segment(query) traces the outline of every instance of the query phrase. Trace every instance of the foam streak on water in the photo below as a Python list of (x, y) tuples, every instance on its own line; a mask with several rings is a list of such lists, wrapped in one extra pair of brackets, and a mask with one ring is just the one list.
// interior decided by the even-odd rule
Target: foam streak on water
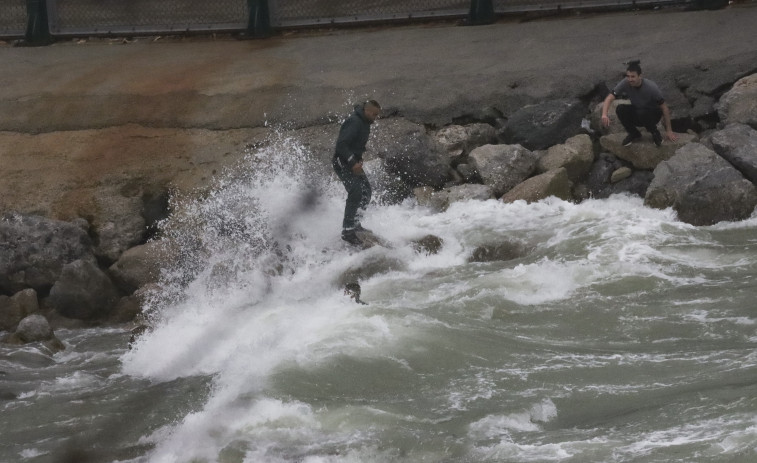
[[(549, 199), (535, 204), (476, 201), (455, 204), (439, 215), (411, 203), (373, 206), (363, 223), (394, 245), (360, 252), (348, 249), (337, 237), (344, 204), (344, 190), (335, 179), (318, 176), (306, 150), (292, 140), (278, 139), (255, 153), (202, 201), (177, 203), (176, 223), (165, 223), (165, 234), (183, 243), (181, 257), (167, 274), (164, 289), (154, 295), (148, 307), (155, 327), (132, 350), (101, 353), (121, 367), (107, 376), (86, 370), (26, 391), (31, 395), (47, 394), (67, 386), (115, 388), (124, 402), (138, 397), (159, 413), (142, 415), (119, 444), (122, 450), (110, 460), (142, 462), (509, 462), (513, 461), (628, 462), (754, 461), (757, 457), (757, 344), (754, 278), (757, 268), (757, 217), (735, 224), (695, 227), (678, 222), (673, 212), (645, 208), (641, 199), (621, 196), (575, 204)], [(505, 242), (526, 251), (505, 262), (470, 263), (469, 257), (477, 246)], [(364, 307), (343, 296), (340, 279), (345, 272), (367, 266), (379, 271), (362, 279)], [(409, 241), (431, 233), (445, 240), (437, 255), (416, 254)], [(25, 446), (20, 461), (44, 461), (44, 444)], [(269, 167), (265, 159), (286, 159), (282, 165)], [(67, 364), (66, 354), (55, 359), (60, 369)]]

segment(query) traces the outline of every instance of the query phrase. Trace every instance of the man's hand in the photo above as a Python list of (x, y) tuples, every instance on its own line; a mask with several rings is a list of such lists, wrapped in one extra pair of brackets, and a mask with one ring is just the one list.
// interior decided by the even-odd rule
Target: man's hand
[(675, 142), (678, 138), (678, 137), (675, 133), (671, 131), (667, 131), (666, 133), (666, 137), (671, 141)]
[(609, 127), (610, 125), (610, 121), (609, 117), (605, 114), (606, 115), (602, 115), (601, 120), (602, 125), (605, 127)]
[(363, 167), (363, 163), (361, 162), (357, 162), (351, 169), (353, 174), (358, 175), (364, 175)]

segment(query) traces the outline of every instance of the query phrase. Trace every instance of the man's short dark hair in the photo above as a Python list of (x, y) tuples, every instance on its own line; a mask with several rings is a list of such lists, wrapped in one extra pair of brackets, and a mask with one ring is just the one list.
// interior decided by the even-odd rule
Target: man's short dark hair
[(370, 106), (374, 107), (378, 109), (381, 109), (381, 107), (379, 103), (375, 100), (371, 99), (365, 102), (363, 106)]
[(640, 64), (640, 60), (632, 60), (634, 61), (629, 61), (627, 64), (627, 72), (634, 72), (638, 74), (642, 74), (642, 70)]

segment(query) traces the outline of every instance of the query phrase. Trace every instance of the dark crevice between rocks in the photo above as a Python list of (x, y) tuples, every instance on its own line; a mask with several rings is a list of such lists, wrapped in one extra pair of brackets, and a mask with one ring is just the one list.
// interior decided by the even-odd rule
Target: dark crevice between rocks
[(142, 198), (143, 204), (142, 216), (146, 225), (146, 232), (144, 237), (140, 244), (144, 244), (152, 239), (157, 237), (159, 233), (159, 226), (160, 222), (168, 218), (170, 214), (170, 193), (167, 189), (156, 193), (145, 193)]

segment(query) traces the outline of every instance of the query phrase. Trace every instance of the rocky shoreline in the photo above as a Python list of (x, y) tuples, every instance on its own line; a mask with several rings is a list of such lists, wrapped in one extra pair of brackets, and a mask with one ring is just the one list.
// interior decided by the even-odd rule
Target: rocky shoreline
[[(642, 197), (649, 207), (674, 209), (682, 221), (698, 226), (745, 219), (753, 215), (757, 199), (757, 54), (748, 54), (726, 61), (671, 68), (652, 77), (664, 90), (680, 140), (656, 147), (648, 136), (628, 147), (621, 146), (622, 128), (614, 118), (609, 128), (599, 126), (599, 107), (613, 80), (598, 83), (574, 79), (558, 99), (551, 93), (538, 97), (515, 81), (507, 83), (506, 96), (472, 111), (472, 103), (453, 104), (425, 119), (422, 113), (407, 111), (396, 103), (376, 125), (366, 158), (378, 199), (389, 204), (414, 196), (419, 205), (442, 211), (452, 203), (469, 199), (536, 202), (551, 195), (570, 202), (627, 193)], [(159, 233), (159, 223), (177, 213), (172, 206), (172, 198), (202, 198), (225, 172), (240, 162), (246, 153), (266, 144), (274, 133), (293, 137), (321, 161), (324, 176), (330, 175), (328, 166), (339, 125), (335, 120), (306, 123), (294, 128), (177, 129), (134, 124), (35, 135), (0, 132), (6, 162), (0, 208), (0, 341), (13, 344), (44, 342), (51, 351), (64, 348), (54, 337), (53, 328), (132, 323), (139, 317), (150, 291), (160, 284), (163, 263), (181, 258), (169, 239)], [(516, 250), (496, 246), (476, 251), (477, 258), (506, 259)], [(67, 173), (53, 182), (47, 174), (56, 170)], [(26, 193), (36, 187), (45, 194), (10, 194), (18, 191)], [(419, 244), (419, 252), (430, 252)]]

